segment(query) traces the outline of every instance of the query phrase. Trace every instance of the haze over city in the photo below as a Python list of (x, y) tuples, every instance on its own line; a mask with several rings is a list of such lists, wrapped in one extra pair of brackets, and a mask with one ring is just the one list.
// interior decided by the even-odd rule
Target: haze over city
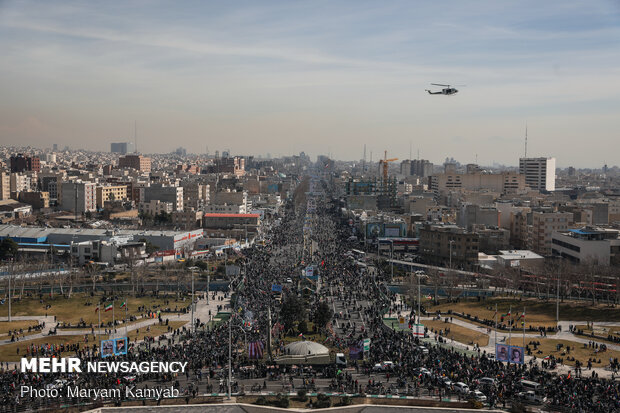
[[(238, 154), (327, 153), (341, 160), (361, 159), (364, 143), (377, 159), (385, 149), (402, 159), (408, 156), (410, 146), (424, 158), (439, 161), (450, 155), (464, 162), (492, 163), (517, 164), (528, 124), (530, 156), (556, 156), (559, 166), (594, 167), (619, 164), (618, 152), (604, 151), (616, 145), (620, 104), (619, 3), (603, 0), (590, 2), (570, 1), (497, 3), (489, 1), (431, 3), (400, 1), (383, 4), (364, 2), (238, 2), (233, 5), (211, 2), (133, 2), (0, 2), (0, 46), (4, 52), (0, 65), (0, 139), (2, 143), (50, 147), (50, 142), (93, 150), (107, 150), (111, 141), (133, 140), (135, 121), (138, 128), (138, 145), (141, 152), (169, 152), (181, 144), (191, 152), (204, 153), (207, 147), (225, 147)], [(425, 92), (430, 83), (464, 85), (456, 96), (430, 96)]]

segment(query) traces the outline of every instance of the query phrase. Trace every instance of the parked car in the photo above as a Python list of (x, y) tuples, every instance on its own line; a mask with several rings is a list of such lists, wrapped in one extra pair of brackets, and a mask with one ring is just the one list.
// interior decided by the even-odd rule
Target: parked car
[(530, 391), (526, 391), (517, 393), (517, 397), (525, 402), (535, 404), (541, 404), (545, 402), (546, 400), (547, 399), (537, 394), (533, 391), (529, 390)]
[(469, 386), (462, 382), (458, 382), (454, 384), (454, 390), (462, 394), (468, 394), (470, 391)]
[(424, 346), (418, 346), (418, 349), (424, 354), (429, 354), (429, 349)]
[(494, 378), (488, 377), (484, 377), (479, 380), (479, 384), (481, 385), (490, 386), (494, 385), (496, 380)]
[(444, 376), (440, 379), (443, 384), (443, 385), (447, 387), (452, 386), (453, 382), (446, 376)]
[(470, 396), (474, 398), (476, 401), (485, 402), (487, 401), (487, 397), (482, 392), (478, 390), (475, 390), (470, 393)]

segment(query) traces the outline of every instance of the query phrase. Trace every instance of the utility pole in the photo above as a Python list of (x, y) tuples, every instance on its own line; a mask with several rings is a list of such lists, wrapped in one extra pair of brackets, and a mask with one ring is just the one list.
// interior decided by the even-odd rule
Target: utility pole
[(209, 303), (210, 286), (210, 275), (208, 275), (207, 278), (207, 306)]
[(557, 281), (556, 300), (556, 325), (559, 325), (559, 300), (560, 280), (560, 263), (558, 260), (558, 266)]
[(14, 266), (12, 263), (12, 270), (10, 274), (9, 273), (8, 288), (8, 322), (10, 322), (12, 321), (11, 316), (11, 279), (13, 275), (13, 272)]
[(419, 337), (419, 327), (421, 323), (421, 285), (420, 278), (419, 274), (415, 274), (418, 282), (418, 322), (416, 325), (416, 337), (420, 338)]
[(391, 279), (393, 280), (394, 275), (393, 268), (394, 270), (393, 256), (393, 252), (394, 248), (393, 244), (393, 240), (391, 240), (391, 252), (390, 256), (391, 264)]
[(231, 309), (231, 315), (229, 321), (229, 332), (228, 336), (229, 340), (228, 368), (229, 372), (228, 383), (228, 400), (231, 400), (231, 392), (232, 370), (232, 333), (231, 335), (232, 327), (232, 321), (233, 315)]
[(271, 313), (270, 302), (268, 305), (268, 344), (267, 342), (269, 359), (271, 360), (272, 339), (271, 328)]
[(191, 312), (192, 332), (195, 332), (195, 328), (194, 311), (194, 301), (195, 303), (194, 296), (194, 273), (193, 269), (191, 273), (192, 275), (192, 281), (191, 286), (192, 290), (191, 299)]

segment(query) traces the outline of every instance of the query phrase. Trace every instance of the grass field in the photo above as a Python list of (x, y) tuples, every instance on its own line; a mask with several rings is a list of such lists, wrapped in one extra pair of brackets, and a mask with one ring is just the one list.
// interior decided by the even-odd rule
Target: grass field
[[(530, 346), (532, 350), (532, 356), (536, 356), (538, 359), (552, 355), (556, 358), (564, 358), (563, 364), (571, 366), (575, 366), (575, 362), (567, 360), (568, 356), (573, 357), (583, 363), (582, 367), (587, 366), (587, 362), (589, 358), (596, 358), (597, 362), (593, 362), (593, 367), (603, 367), (609, 365), (609, 357), (620, 358), (620, 351), (609, 350), (602, 352), (596, 354), (592, 348), (583, 348), (583, 343), (579, 343), (566, 340), (548, 339), (538, 339), (534, 340), (526, 337), (525, 344)], [(522, 337), (513, 337), (508, 344), (519, 346), (523, 346), (523, 341)], [(535, 352), (532, 345), (528, 344), (532, 341), (537, 341), (541, 343)], [(565, 346), (558, 351), (556, 348), (557, 344), (562, 344)], [(569, 355), (566, 351), (566, 346), (572, 347)], [(537, 354), (538, 350), (542, 351), (542, 354)], [(601, 363), (597, 363), (600, 358)]]
[[(482, 301), (472, 300), (462, 300), (457, 303), (440, 302), (440, 305), (427, 307), (427, 311), (434, 312), (440, 309), (443, 315), (449, 310), (477, 316), (481, 319), (494, 319), (496, 303), (498, 311), (498, 321), (501, 314), (507, 314), (511, 306), (513, 319), (517, 314), (521, 315), (525, 306), (526, 316), (526, 326), (545, 327), (556, 325), (556, 303), (551, 300), (547, 301), (530, 298), (521, 300), (513, 297), (500, 297), (496, 298), (488, 298)], [(588, 303), (582, 302), (566, 302), (560, 304), (560, 320), (575, 321), (583, 320), (592, 321), (620, 321), (620, 308), (611, 308), (606, 305), (600, 305), (592, 306)]]
[(430, 330), (434, 329), (435, 331), (444, 330), (449, 327), (450, 331), (446, 336), (445, 331), (442, 335), (443, 337), (452, 339), (461, 343), (468, 345), (478, 344), (481, 348), (489, 344), (489, 336), (481, 332), (477, 331), (452, 323), (445, 323), (444, 321), (436, 320), (422, 320), (422, 324)]
[[(32, 340), (27, 340), (0, 346), (0, 361), (4, 362), (19, 361), (22, 356), (26, 354), (26, 349), (32, 345), (53, 344), (71, 344), (80, 343), (82, 348), (85, 344), (84, 335), (62, 335), (60, 336), (52, 336), (44, 337)], [(129, 341), (142, 340), (146, 337), (155, 337), (168, 332), (168, 326), (156, 324), (150, 326), (149, 332), (146, 327), (128, 332)], [(107, 335), (95, 336), (88, 334), (88, 345), (91, 346), (100, 340), (109, 338)], [(172, 321), (168, 323), (171, 329), (177, 329), (187, 323), (186, 321)], [(73, 354), (72, 352), (62, 353), (67, 356)], [(121, 334), (123, 330), (119, 328), (118, 330)], [(17, 352), (18, 347), (20, 351), (18, 356)]]
[(597, 325), (593, 327), (595, 329), (589, 328), (585, 325), (577, 325), (576, 328), (580, 330), (583, 330), (585, 334), (591, 334), (594, 330), (594, 334), (599, 336), (606, 337), (610, 334), (616, 336), (620, 333), (620, 326), (613, 326)]
[[(168, 326), (164, 325), (155, 324), (151, 325), (149, 331), (147, 331), (147, 326), (133, 331), (129, 331), (127, 336), (130, 342), (135, 341), (135, 340), (140, 341), (147, 337), (157, 337), (168, 332)], [(169, 327), (174, 330), (181, 327), (187, 323), (187, 321), (169, 321)], [(121, 333), (125, 330), (121, 328), (116, 330)]]
[(19, 330), (21, 327), (26, 333), (29, 326), (35, 326), (39, 323), (35, 320), (19, 320), (21, 321), (0, 322), (0, 334), (6, 334), (8, 331)]
[[(64, 322), (76, 324), (83, 319), (87, 325), (91, 323), (96, 325), (98, 321), (98, 315), (95, 311), (96, 305), (102, 296), (92, 297), (88, 294), (79, 293), (74, 295), (69, 299), (56, 294), (53, 298), (46, 296), (40, 301), (38, 297), (33, 297), (13, 301), (12, 306), (13, 316), (32, 316), (43, 315), (56, 316), (57, 322)], [(138, 311), (138, 307), (143, 306), (154, 311), (161, 308), (183, 308), (189, 304), (189, 300), (176, 302), (174, 297), (164, 298), (145, 296), (137, 298), (129, 297), (117, 299), (114, 303), (114, 313), (116, 320), (124, 318), (125, 308), (120, 308), (122, 301), (127, 300), (127, 315), (141, 315), (146, 311)], [(105, 323), (112, 321), (112, 311), (103, 311), (104, 303), (101, 307), (101, 321)], [(111, 304), (110, 300), (104, 304)]]
[[(81, 343), (82, 348), (84, 344), (84, 335), (72, 335), (70, 336), (54, 336), (44, 337), (32, 340), (22, 341), (5, 345), (0, 347), (0, 361), (4, 362), (19, 361), (26, 353), (26, 349), (32, 345), (55, 344), (70, 344)], [(89, 341), (88, 345), (92, 345), (94, 339), (93, 336), (89, 336)], [(64, 353), (62, 356), (74, 354), (70, 352)], [(17, 352), (18, 347), (20, 351), (18, 356)]]

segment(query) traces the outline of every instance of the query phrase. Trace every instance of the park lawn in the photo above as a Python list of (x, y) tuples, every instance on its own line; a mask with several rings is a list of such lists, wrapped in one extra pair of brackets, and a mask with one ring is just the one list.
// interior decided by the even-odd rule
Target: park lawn
[[(164, 324), (160, 325), (157, 323), (149, 326), (149, 332), (146, 327), (141, 327), (140, 329), (134, 330), (129, 331), (127, 336), (130, 342), (136, 341), (142, 341), (146, 337), (157, 337), (168, 332), (168, 326)], [(188, 323), (187, 321), (170, 321), (169, 324), (171, 331), (179, 328)], [(125, 330), (122, 328), (117, 328), (117, 332), (121, 333)]]
[(422, 324), (430, 330), (433, 329), (436, 331), (443, 330), (447, 327), (451, 331), (447, 334), (442, 334), (443, 337), (452, 339), (461, 343), (468, 345), (472, 345), (477, 344), (482, 347), (487, 346), (489, 342), (489, 337), (487, 334), (471, 329), (452, 323), (446, 323), (442, 320), (422, 320)]
[[(76, 293), (70, 298), (66, 298), (60, 295), (56, 295), (52, 298), (44, 296), (41, 303), (38, 297), (30, 297), (14, 301), (12, 305), (13, 316), (32, 316), (43, 315), (56, 316), (56, 322), (65, 322), (73, 324), (77, 324), (81, 319), (85, 321), (87, 325), (92, 324), (96, 325), (98, 321), (98, 315), (95, 309), (100, 296), (91, 297), (90, 294)], [(125, 315), (125, 309), (120, 307), (123, 301), (127, 299), (127, 315), (141, 315), (144, 311), (138, 311), (138, 307), (144, 306), (155, 311), (160, 308), (183, 308), (189, 304), (189, 300), (176, 302), (174, 297), (167, 298), (146, 296), (136, 298), (132, 297), (120, 298), (114, 302), (114, 318), (118, 320), (123, 319)], [(112, 321), (113, 311), (103, 311), (104, 303), (100, 305), (101, 321), (105, 323)], [(113, 302), (106, 302), (105, 304), (110, 304)], [(48, 305), (52, 306), (46, 309)], [(166, 305), (166, 301), (170, 302)]]
[[(32, 340), (26, 340), (1, 346), (0, 347), (0, 361), (5, 362), (19, 361), (26, 353), (26, 349), (33, 344), (37, 345), (48, 344), (70, 344), (81, 343), (81, 349), (84, 345), (84, 335), (64, 335), (58, 336), (50, 336), (39, 338)], [(94, 342), (93, 336), (89, 336), (89, 340), (88, 345), (91, 346)], [(74, 354), (73, 352), (67, 352), (62, 355), (66, 356)], [(18, 347), (20, 351), (18, 356), (17, 352)]]
[(0, 334), (6, 334), (8, 331), (19, 330), (21, 327), (27, 335), (27, 330), (29, 326), (34, 326), (38, 325), (38, 320), (20, 320), (18, 321), (13, 321), (9, 322), (5, 321), (0, 322)]
[[(594, 367), (604, 367), (609, 365), (609, 358), (620, 358), (620, 352), (613, 350), (607, 350), (603, 352), (595, 353), (593, 348), (584, 348), (582, 343), (567, 340), (549, 339), (534, 339), (526, 337), (525, 344), (528, 345), (532, 341), (537, 341), (541, 343), (535, 351), (531, 345), (532, 352), (532, 356), (536, 356), (538, 359), (552, 355), (556, 358), (564, 358), (563, 364), (571, 366), (575, 366), (575, 362), (566, 360), (568, 356), (572, 357), (582, 362), (582, 368), (586, 367), (589, 358), (596, 358), (596, 362), (592, 363)], [(510, 345), (523, 346), (523, 338), (517, 336), (508, 341)], [(559, 352), (556, 349), (556, 344), (563, 344), (564, 346)], [(571, 347), (570, 355), (565, 352), (566, 345)], [(537, 354), (538, 350), (542, 351), (542, 354)], [(601, 363), (597, 363), (600, 358)]]
[[(473, 300), (461, 300), (457, 303), (440, 302), (437, 306), (428, 306), (427, 311), (434, 312), (440, 309), (443, 315), (449, 310), (477, 316), (481, 319), (494, 319), (496, 303), (498, 311), (498, 323), (502, 314), (506, 314), (512, 305), (512, 315), (514, 319), (523, 312), (524, 306), (526, 313), (526, 326), (532, 325), (536, 327), (540, 326), (547, 327), (556, 325), (556, 303), (552, 300), (547, 301), (530, 298), (519, 299), (514, 297), (491, 297), (481, 301)], [(560, 304), (560, 320), (620, 321), (620, 308), (611, 308), (607, 305), (599, 304), (593, 306), (586, 302), (566, 301)]]
[[(594, 330), (595, 335), (598, 335), (605, 338), (609, 335), (616, 335), (620, 334), (620, 326), (595, 325)], [(576, 325), (575, 328), (581, 330), (587, 335), (592, 333), (594, 329), (589, 328), (585, 325)]]

